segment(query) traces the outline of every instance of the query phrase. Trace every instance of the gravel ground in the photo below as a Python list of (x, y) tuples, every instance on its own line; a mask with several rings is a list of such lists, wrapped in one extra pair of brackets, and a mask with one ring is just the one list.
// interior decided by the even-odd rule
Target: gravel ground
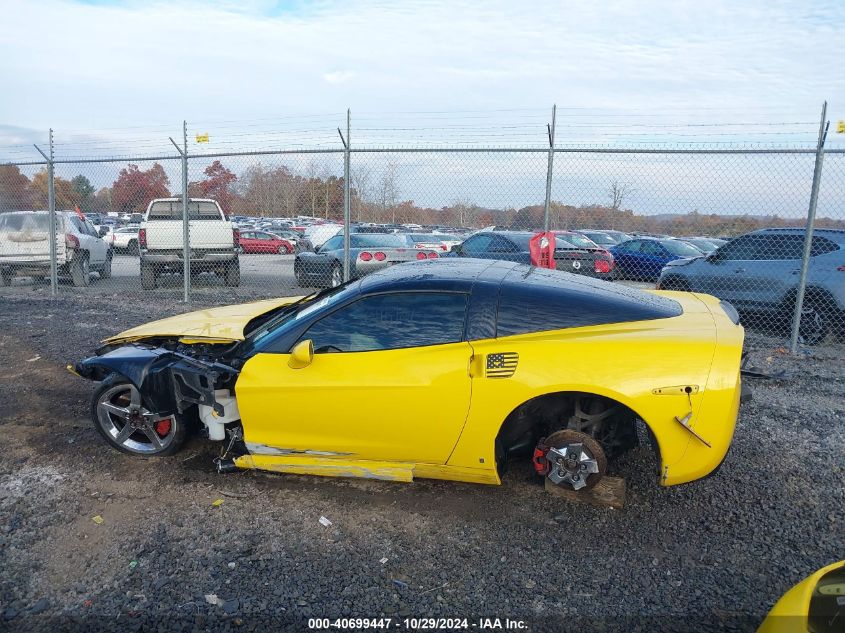
[[(688, 485), (662, 490), (654, 482), (650, 452), (636, 448), (614, 467), (628, 480), (628, 501), (623, 511), (569, 504), (545, 494), (525, 467), (510, 469), (501, 488), (424, 480), (409, 484), (254, 473), (216, 475), (211, 444), (195, 439), (176, 457), (158, 460), (132, 458), (107, 448), (89, 421), (88, 401), (95, 385), (64, 372), (65, 364), (90, 354), (101, 338), (142, 322), (190, 309), (174, 299), (151, 303), (128, 296), (119, 302), (81, 295), (50, 299), (43, 287), (30, 292), (0, 293), (0, 421), (5, 449), (0, 455), (0, 626), (17, 630), (268, 630), (307, 630), (308, 617), (506, 617), (522, 620), (530, 630), (754, 630), (775, 600), (794, 583), (823, 565), (845, 557), (843, 531), (845, 447), (843, 345), (814, 349), (794, 358), (777, 349), (781, 342), (751, 336), (748, 345), (755, 365), (789, 372), (785, 379), (754, 382), (755, 400), (744, 407), (731, 454), (716, 476)], [(191, 308), (221, 302), (210, 293)]]

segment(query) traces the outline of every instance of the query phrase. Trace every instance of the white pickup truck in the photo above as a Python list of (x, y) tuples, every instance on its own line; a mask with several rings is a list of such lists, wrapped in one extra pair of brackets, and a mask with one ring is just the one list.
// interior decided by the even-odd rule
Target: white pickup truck
[[(237, 252), (238, 240), (237, 230), (225, 215), (216, 201), (212, 199), (188, 198), (190, 273), (214, 272), (224, 279), (226, 286), (238, 286), (240, 279), (239, 261)], [(143, 289), (155, 289), (159, 275), (171, 272), (182, 273), (184, 268), (183, 211), (182, 198), (157, 198), (150, 202), (140, 226), (138, 237), (140, 253), (140, 274)]]

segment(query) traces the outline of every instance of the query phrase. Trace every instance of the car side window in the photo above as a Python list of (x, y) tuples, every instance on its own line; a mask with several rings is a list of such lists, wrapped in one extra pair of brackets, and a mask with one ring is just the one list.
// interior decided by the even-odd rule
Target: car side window
[(519, 252), (519, 248), (510, 240), (501, 236), (493, 236), (493, 237), (488, 247), (488, 252), (505, 253), (510, 253)]
[(247, 231), (245, 232), (241, 232), (239, 236), (243, 239), (253, 239), (254, 233)]
[(801, 259), (803, 254), (804, 236), (793, 234), (769, 234), (759, 236), (758, 251), (758, 256), (754, 259), (769, 260), (797, 260)]
[(759, 258), (759, 241), (757, 235), (747, 235), (735, 239), (718, 249), (719, 259), (726, 260), (753, 260)]
[(839, 250), (839, 246), (834, 242), (824, 237), (814, 236), (812, 240), (811, 252), (811, 256), (822, 255)]
[(629, 252), (633, 253), (636, 252), (640, 252), (641, 248), (641, 241), (637, 240), (633, 240), (619, 245), (618, 249), (624, 252)]
[(463, 339), (467, 301), (467, 295), (460, 293), (417, 292), (384, 294), (365, 297), (326, 316), (312, 325), (299, 340), (312, 339), (315, 353), (375, 351), (455, 343)]
[(665, 254), (663, 248), (660, 244), (653, 242), (641, 242), (641, 250), (644, 254), (648, 255), (657, 256), (661, 256)]
[(493, 240), (493, 236), (486, 234), (484, 235), (478, 235), (470, 238), (463, 243), (461, 250), (462, 254), (479, 254), (488, 252), (488, 248)]
[(342, 248), (343, 236), (334, 236), (328, 240), (324, 243), (320, 250), (323, 251), (337, 250)]

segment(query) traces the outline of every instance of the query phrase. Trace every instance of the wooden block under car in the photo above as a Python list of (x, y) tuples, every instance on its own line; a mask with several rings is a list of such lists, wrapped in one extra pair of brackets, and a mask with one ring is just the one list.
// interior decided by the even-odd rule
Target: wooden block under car
[(553, 483), (549, 479), (545, 478), (545, 491), (554, 496), (566, 499), (573, 502), (587, 503), (593, 505), (609, 507), (620, 509), (624, 506), (626, 493), (626, 484), (623, 478), (605, 476), (592, 488), (588, 490), (576, 491), (566, 489)]

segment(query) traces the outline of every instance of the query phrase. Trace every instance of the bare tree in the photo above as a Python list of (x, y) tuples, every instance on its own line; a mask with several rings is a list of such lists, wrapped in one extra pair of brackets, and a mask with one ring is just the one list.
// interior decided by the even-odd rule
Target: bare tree
[(629, 186), (616, 180), (614, 180), (609, 189), (609, 195), (611, 203), (611, 208), (615, 210), (621, 210), (624, 199), (631, 192)]
[(362, 219), (362, 213), (364, 204), (369, 201), (370, 193), (371, 170), (369, 166), (363, 164), (359, 165), (356, 164), (354, 169), (352, 169), (350, 177), (352, 186), (355, 192), (352, 202), (358, 202), (355, 206), (357, 210), (356, 217), (359, 223)]
[(378, 202), (381, 208), (383, 219), (387, 217), (387, 212), (389, 208), (392, 213), (392, 223), (396, 222), (396, 207), (398, 195), (398, 164), (391, 159), (387, 164), (378, 185)]

